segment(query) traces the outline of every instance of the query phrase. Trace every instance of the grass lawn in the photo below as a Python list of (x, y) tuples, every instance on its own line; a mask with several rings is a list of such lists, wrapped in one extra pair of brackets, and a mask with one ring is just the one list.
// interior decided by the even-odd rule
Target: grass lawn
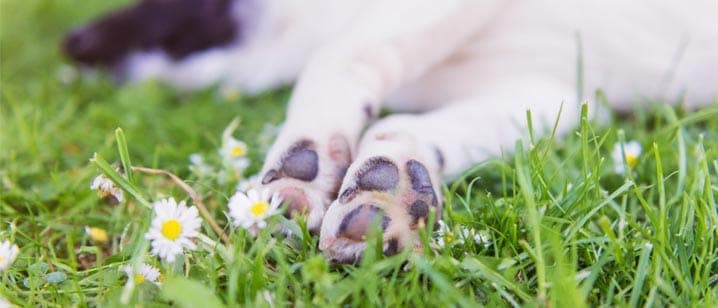
[[(444, 232), (421, 232), (426, 248), (418, 253), (407, 251), (389, 258), (376, 253), (374, 237), (361, 265), (329, 265), (316, 247), (317, 239), (302, 232), (290, 239), (264, 228), (256, 238), (242, 229), (234, 229), (226, 218), (227, 202), (241, 176), (227, 171), (218, 152), (222, 142), (222, 131), (236, 116), (241, 120), (234, 136), (246, 142), (251, 163), (243, 176), (255, 173), (282, 117), (289, 89), (249, 97), (224, 89), (211, 88), (193, 93), (180, 93), (156, 83), (117, 86), (102, 74), (80, 76), (60, 55), (59, 40), (68, 28), (115, 5), (109, 1), (0, 1), (0, 243), (7, 240), (21, 247), (16, 260), (0, 272), (0, 299), (20, 305), (35, 306), (133, 305), (164, 306), (179, 304), (189, 307), (319, 305), (473, 306), (479, 304), (490, 306), (718, 306), (718, 102), (701, 111), (689, 112), (658, 103), (629, 117), (615, 117), (602, 124), (585, 121), (567, 136), (537, 137), (527, 146), (519, 145), (508, 154), (478, 165), (445, 188)], [(229, 243), (223, 245), (206, 221), (202, 223), (203, 241), (171, 265), (152, 256), (145, 236), (154, 215), (146, 203), (169, 197), (193, 203), (185, 191), (165, 176), (134, 172), (126, 183), (125, 201), (118, 204), (102, 199), (89, 187), (94, 177), (102, 172), (103, 162), (163, 169), (175, 173), (199, 193), (206, 208), (229, 236)], [(610, 154), (622, 140), (639, 142), (643, 149), (626, 173), (616, 172), (617, 160)], [(143, 263), (159, 268), (162, 285), (128, 279), (123, 268)], [(200, 153), (211, 170), (202, 172), (188, 160), (192, 153)], [(91, 238), (85, 227), (104, 229), (109, 239)], [(289, 223), (275, 215), (270, 221), (280, 225)]]

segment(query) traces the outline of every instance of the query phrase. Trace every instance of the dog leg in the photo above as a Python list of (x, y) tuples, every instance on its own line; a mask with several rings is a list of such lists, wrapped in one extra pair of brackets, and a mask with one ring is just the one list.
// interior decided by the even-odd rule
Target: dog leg
[[(285, 125), (268, 155), (262, 173), (262, 183), (282, 195), (287, 205), (287, 214), (307, 212), (309, 230), (317, 233), (328, 204), (334, 199), (346, 169), (351, 162), (361, 132), (369, 120), (376, 115), (385, 96), (402, 84), (423, 74), (435, 64), (444, 59), (464, 43), (482, 24), (482, 18), (487, 21), (497, 6), (494, 1), (482, 1), (480, 5), (473, 1), (453, 1), (439, 2), (424, 0), (402, 0), (379, 3), (364, 14), (344, 38), (321, 49), (310, 61), (300, 77), (290, 101)], [(409, 9), (413, 14), (404, 14)]]
[(526, 133), (525, 110), (531, 110), (535, 123), (546, 123), (547, 129), (552, 127), (563, 101), (564, 105), (558, 129), (558, 134), (575, 125), (577, 106), (574, 93), (569, 86), (543, 78), (530, 78), (491, 85), (482, 85), (482, 95), (421, 115), (400, 114), (387, 117), (370, 127), (360, 143), (357, 158), (349, 168), (341, 187), (338, 199), (333, 202), (326, 213), (321, 229), (319, 246), (329, 259), (339, 262), (355, 262), (360, 258), (366, 244), (364, 237), (372, 220), (381, 219), (384, 253), (390, 255), (398, 252), (405, 246), (418, 247), (417, 229), (426, 225), (430, 211), (435, 211), (437, 220), (441, 218), (442, 206), (440, 183), (442, 177), (454, 175), (467, 169), (470, 165), (500, 153), (502, 149), (512, 149), (515, 141)]

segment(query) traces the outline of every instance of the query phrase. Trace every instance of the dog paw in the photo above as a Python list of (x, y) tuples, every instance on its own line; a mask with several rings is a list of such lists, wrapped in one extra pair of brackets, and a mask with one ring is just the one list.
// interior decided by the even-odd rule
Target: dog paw
[(354, 263), (360, 259), (366, 246), (366, 237), (373, 223), (381, 228), (384, 254), (389, 255), (395, 254), (410, 245), (416, 248), (420, 248), (417, 230), (428, 223), (429, 215), (432, 210), (436, 212), (436, 220), (441, 216), (442, 204), (436, 180), (432, 180), (431, 174), (424, 163), (412, 158), (392, 159), (385, 156), (373, 156), (363, 161), (354, 163), (345, 179), (338, 197), (330, 206), (325, 216), (321, 229), (319, 247), (331, 261), (342, 263)]
[(318, 139), (300, 138), (293, 142), (288, 142), (289, 146), (283, 146), (281, 141), (274, 146), (280, 154), (271, 156), (271, 152), (261, 174), (261, 184), (280, 194), (284, 201), (285, 206), (285, 216), (289, 218), (294, 217), (299, 214), (306, 215), (308, 228), (311, 233), (317, 234), (329, 203), (335, 198), (342, 179), (351, 161), (351, 152), (349, 144), (346, 138), (339, 134), (334, 134), (324, 140)]

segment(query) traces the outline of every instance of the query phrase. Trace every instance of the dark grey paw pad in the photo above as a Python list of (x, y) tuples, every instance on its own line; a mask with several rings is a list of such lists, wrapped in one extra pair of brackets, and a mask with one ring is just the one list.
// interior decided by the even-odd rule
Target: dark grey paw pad
[(417, 161), (412, 159), (406, 163), (407, 170), (411, 183), (413, 190), (421, 194), (428, 194), (433, 192), (432, 184), (429, 173), (426, 167), (421, 163)]
[(438, 206), (438, 199), (434, 190), (433, 187), (429, 172), (425, 166), (421, 163), (417, 161), (412, 159), (406, 163), (407, 171), (411, 184), (413, 190), (421, 195), (427, 195), (432, 197), (429, 201), (432, 206)]
[[(431, 176), (429, 176), (429, 172), (423, 164), (413, 159), (406, 162), (406, 171), (409, 176), (409, 180), (411, 181), (411, 187), (415, 192), (419, 194), (419, 199), (426, 205), (430, 205), (433, 207), (439, 207), (439, 201), (431, 181)], [(419, 207), (422, 205), (417, 205), (415, 201), (411, 207), (415, 206)], [(414, 218), (414, 216), (410, 207), (409, 212)]]
[(390, 239), (387, 243), (387, 248), (382, 252), (387, 256), (391, 256), (397, 254), (399, 251), (399, 244), (397, 238), (392, 238), (394, 239)]
[(339, 194), (339, 202), (346, 203), (350, 201), (357, 195), (359, 191), (386, 191), (396, 188), (399, 182), (399, 171), (396, 165), (389, 160), (383, 157), (374, 157), (365, 162), (357, 173), (355, 177), (356, 184), (351, 185)]
[(412, 219), (412, 225), (417, 225), (421, 221), (425, 222), (428, 220), (429, 210), (429, 205), (425, 201), (421, 200), (415, 200), (409, 207), (408, 212)]
[(303, 140), (297, 142), (291, 146), (281, 161), (279, 170), (271, 169), (263, 176), (262, 184), (267, 184), (280, 178), (288, 177), (308, 182), (314, 180), (318, 173), (318, 156), (315, 150), (312, 149), (313, 143), (307, 140)]
[(388, 159), (381, 157), (376, 157), (368, 160), (357, 174), (356, 181), (358, 188), (362, 190), (373, 190), (384, 191), (393, 189), (398, 185), (399, 179), (399, 172), (397, 166)]
[(388, 216), (384, 215), (384, 212), (376, 206), (368, 204), (362, 204), (345, 215), (340, 224), (338, 232), (338, 236), (350, 239), (356, 241), (363, 241), (366, 234), (373, 221), (381, 216), (381, 226), (382, 230), (386, 230), (391, 220)]

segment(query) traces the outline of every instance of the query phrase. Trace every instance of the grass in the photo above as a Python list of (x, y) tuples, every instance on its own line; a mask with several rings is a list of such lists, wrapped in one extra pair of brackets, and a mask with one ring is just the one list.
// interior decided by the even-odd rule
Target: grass
[[(603, 125), (584, 120), (571, 134), (533, 139), (528, 147), (518, 143), (513, 153), (482, 163), (445, 188), (446, 208), (443, 219), (449, 227), (443, 248), (434, 245), (436, 235), (421, 233), (428, 249), (419, 253), (405, 252), (389, 258), (378, 255), (371, 244), (361, 265), (329, 265), (316, 248), (317, 238), (305, 236), (288, 239), (264, 231), (256, 239), (241, 230), (231, 230), (223, 213), (237, 179), (222, 180), (212, 174), (200, 177), (189, 169), (189, 155), (198, 151), (214, 168), (222, 168), (218, 155), (222, 130), (236, 115), (242, 119), (236, 136), (248, 143), (253, 163), (245, 173), (256, 173), (271, 136), (263, 127), (281, 122), (288, 91), (282, 90), (251, 97), (221, 95), (213, 88), (189, 94), (179, 93), (152, 82), (118, 87), (101, 74), (72, 79), (58, 51), (58, 40), (68, 27), (116, 4), (99, 1), (2, 1), (1, 5), (0, 178), (0, 241), (10, 240), (22, 248), (12, 267), (0, 273), (0, 296), (19, 305), (35, 306), (134, 305), (163, 306), (175, 303), (188, 306), (383, 305), (420, 306), (476, 305), (497, 306), (714, 306), (718, 304), (718, 219), (716, 203), (718, 183), (718, 105), (692, 113), (658, 104), (629, 118), (614, 117)], [(101, 172), (90, 160), (94, 153), (112, 163), (121, 161), (114, 129), (121, 126), (127, 145), (124, 163), (169, 170), (187, 181), (201, 196), (217, 221), (230, 233), (230, 245), (213, 245), (203, 242), (176, 265), (163, 264), (148, 255), (145, 235), (152, 213), (134, 198), (120, 205), (109, 204), (88, 189), (92, 178)], [(187, 194), (166, 178), (135, 173), (128, 187), (149, 201), (168, 196), (188, 200)], [(610, 151), (622, 140), (637, 140), (644, 146), (637, 165), (624, 175), (615, 173)], [(129, 289), (123, 266), (144, 261), (159, 267), (165, 278), (161, 288), (145, 283)], [(105, 229), (111, 237), (107, 244), (95, 244), (84, 232), (85, 225)], [(487, 243), (465, 238), (462, 229), (476, 230)], [(211, 241), (219, 241), (205, 222), (203, 232)]]

